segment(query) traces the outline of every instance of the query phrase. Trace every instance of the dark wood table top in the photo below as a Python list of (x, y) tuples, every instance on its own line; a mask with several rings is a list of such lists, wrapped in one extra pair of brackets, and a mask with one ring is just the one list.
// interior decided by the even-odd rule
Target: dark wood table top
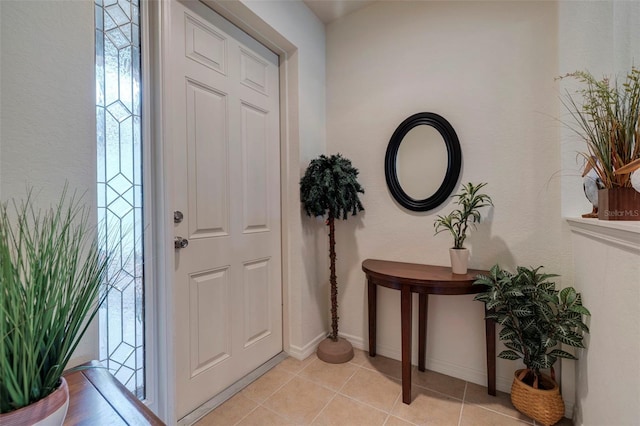
[(69, 371), (64, 374), (69, 388), (69, 408), (64, 422), (64, 426), (79, 425), (165, 425), (162, 421), (143, 403), (119, 382), (96, 360), (83, 365), (85, 369)]
[(362, 269), (375, 284), (394, 289), (400, 289), (404, 286), (409, 285), (412, 292), (434, 294), (452, 295), (461, 294), (475, 294), (486, 290), (485, 286), (479, 285), (472, 285), (479, 274), (488, 275), (489, 271), (483, 270), (469, 269), (466, 274), (454, 274), (449, 267), (400, 262), (374, 259), (366, 259), (362, 264)]

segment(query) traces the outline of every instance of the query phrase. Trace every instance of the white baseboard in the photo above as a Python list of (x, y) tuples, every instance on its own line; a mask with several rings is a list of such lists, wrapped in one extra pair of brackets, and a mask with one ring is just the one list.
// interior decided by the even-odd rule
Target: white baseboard
[(365, 343), (363, 338), (344, 333), (340, 332), (339, 331), (339, 336), (344, 338), (350, 342), (354, 348), (355, 348), (368, 351), (368, 346), (365, 346)]
[(327, 332), (323, 332), (313, 339), (313, 340), (302, 347), (291, 345), (290, 346), (287, 352), (290, 356), (296, 359), (300, 360), (304, 360), (315, 352), (319, 343), (327, 337), (328, 333)]
[(573, 419), (574, 413), (574, 409), (575, 401), (568, 399), (566, 399), (563, 395), (563, 398), (565, 406), (565, 417), (569, 419)]
[[(450, 376), (454, 377), (483, 386), (487, 386), (487, 375), (486, 371), (457, 365), (444, 361), (431, 358), (427, 358), (426, 363), (427, 369), (441, 373)], [(513, 376), (508, 377), (496, 376), (496, 389), (506, 393), (510, 393), (511, 387), (513, 380)]]

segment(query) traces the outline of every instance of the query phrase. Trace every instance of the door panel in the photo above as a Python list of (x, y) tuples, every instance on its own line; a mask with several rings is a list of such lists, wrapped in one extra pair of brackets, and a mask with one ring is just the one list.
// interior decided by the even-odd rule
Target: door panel
[(183, 211), (184, 221), (175, 225), (175, 235), (190, 239), (188, 247), (175, 251), (175, 326), (178, 417), (184, 416), (278, 353), (282, 350), (282, 306), (280, 218), (280, 166), (278, 57), (199, 2), (190, 2), (188, 6), (170, 1), (172, 24), (171, 50), (175, 54), (167, 63), (166, 128), (173, 147), (175, 210)]
[[(228, 307), (227, 303), (229, 290), (229, 272), (227, 267), (219, 269), (191, 275), (189, 280), (190, 312), (190, 321), (189, 328), (191, 332), (189, 351), (191, 355), (190, 363), (191, 377), (196, 376), (207, 369), (231, 357), (231, 333), (228, 318)], [(213, 328), (211, 324), (217, 324)]]
[(243, 211), (244, 215), (243, 228), (244, 232), (268, 231), (268, 201), (269, 189), (268, 170), (269, 166), (268, 161), (269, 140), (266, 132), (269, 118), (268, 113), (255, 107), (242, 103), (241, 108), (241, 133), (243, 164)]
[(244, 265), (244, 278), (243, 282), (244, 288), (244, 311), (249, 314), (245, 316), (244, 339), (244, 347), (246, 348), (251, 345), (270, 335), (272, 327), (269, 302), (270, 298), (269, 277), (269, 259), (252, 261)]
[(223, 94), (201, 86), (192, 81), (187, 81), (186, 99), (187, 141), (188, 162), (190, 166), (188, 172), (189, 204), (195, 207), (189, 210), (189, 239), (217, 236), (228, 235), (229, 225), (229, 199), (228, 184), (229, 180), (227, 130), (226, 125), (227, 97)]

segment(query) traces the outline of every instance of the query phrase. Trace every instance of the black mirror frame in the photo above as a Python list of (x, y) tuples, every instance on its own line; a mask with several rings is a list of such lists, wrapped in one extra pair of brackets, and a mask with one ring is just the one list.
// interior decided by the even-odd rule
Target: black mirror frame
[[(388, 145), (385, 157), (385, 174), (387, 185), (394, 199), (402, 206), (413, 211), (427, 211), (435, 208), (444, 202), (452, 192), (457, 183), (460, 174), (462, 158), (461, 148), (458, 137), (450, 123), (440, 115), (428, 112), (422, 112), (410, 116), (400, 124), (393, 134)], [(408, 195), (402, 188), (398, 179), (396, 163), (398, 151), (402, 140), (410, 130), (419, 125), (427, 125), (436, 129), (442, 136), (447, 149), (448, 156), (447, 169), (442, 183), (436, 192), (426, 199), (417, 200)]]

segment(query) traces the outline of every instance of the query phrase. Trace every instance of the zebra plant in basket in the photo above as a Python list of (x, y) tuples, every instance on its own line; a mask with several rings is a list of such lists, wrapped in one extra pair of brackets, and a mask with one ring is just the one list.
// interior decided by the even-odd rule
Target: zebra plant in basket
[(364, 209), (359, 199), (359, 193), (365, 192), (357, 180), (358, 170), (353, 167), (350, 160), (336, 154), (329, 157), (322, 155), (311, 161), (300, 183), (300, 191), (301, 199), (305, 212), (310, 216), (327, 216), (326, 224), (329, 229), (331, 304), (332, 331), (329, 337), (319, 344), (317, 355), (321, 360), (331, 363), (340, 363), (349, 361), (353, 356), (353, 349), (350, 343), (344, 339), (338, 337), (338, 314), (335, 239), (335, 219), (347, 219), (348, 213), (355, 215)]
[[(484, 302), (489, 312), (486, 318), (494, 320), (503, 327), (498, 336), (508, 349), (501, 352), (497, 357), (510, 360), (522, 359), (527, 368), (516, 371), (512, 388), (511, 397), (513, 403), (520, 411), (544, 424), (552, 424), (558, 421), (564, 413), (564, 405), (555, 380), (554, 364), (560, 358), (577, 359), (574, 355), (555, 347), (560, 343), (573, 347), (584, 348), (582, 333), (590, 331), (583, 321), (583, 316), (589, 316), (590, 312), (582, 305), (581, 295), (572, 287), (556, 290), (554, 282), (550, 280), (558, 275), (541, 272), (542, 267), (532, 268), (518, 267), (515, 274), (505, 271), (497, 264), (491, 268), (489, 276), (479, 275), (474, 284), (486, 286), (486, 291), (478, 294), (474, 299)], [(557, 395), (553, 395), (549, 392), (542, 392), (541, 398), (554, 398), (541, 404), (554, 405), (557, 409), (544, 413), (541, 419), (535, 409), (531, 411), (529, 404), (534, 397), (526, 389), (527, 395), (520, 397), (524, 384), (526, 388), (550, 390)], [(541, 373), (541, 369), (550, 369), (551, 377)], [(521, 399), (526, 401), (523, 406)]]
[(551, 279), (559, 275), (540, 272), (542, 267), (533, 268), (519, 267), (514, 275), (496, 265), (491, 268), (489, 276), (480, 275), (474, 284), (487, 286), (487, 290), (474, 298), (485, 303), (487, 309), (492, 311), (487, 317), (493, 319), (503, 327), (499, 335), (500, 340), (504, 341), (507, 348), (498, 355), (500, 358), (513, 360), (522, 359), (527, 369), (521, 374), (535, 388), (539, 387), (540, 370), (549, 368), (554, 376), (553, 366), (558, 358), (577, 359), (575, 356), (555, 347), (560, 343), (579, 348), (584, 348), (582, 332), (589, 332), (588, 328), (583, 321), (583, 316), (589, 316), (590, 312), (582, 305), (581, 295), (571, 286), (558, 291)]

